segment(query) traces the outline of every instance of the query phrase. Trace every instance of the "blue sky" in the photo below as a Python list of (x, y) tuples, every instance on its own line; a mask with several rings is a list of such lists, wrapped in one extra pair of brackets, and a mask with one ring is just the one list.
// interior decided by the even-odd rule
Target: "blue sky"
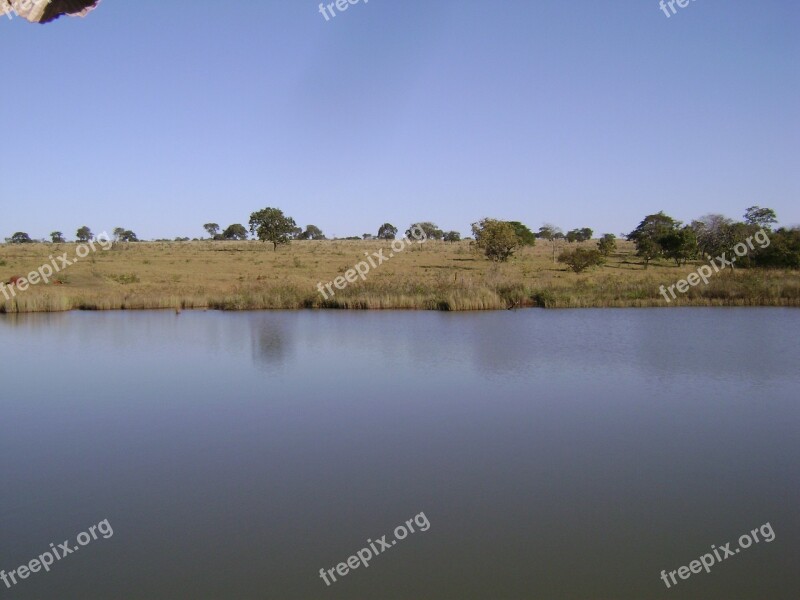
[(713, 211), (738, 218), (752, 204), (775, 208), (783, 225), (800, 225), (800, 4), (795, 0), (697, 0), (668, 19), (653, 0), (506, 0), (502, 3), (472, 0), (372, 0), (354, 5), (327, 23), (312, 0), (181, 0), (138, 2), (106, 0), (85, 19), (62, 19), (44, 26), (3, 18), (0, 22), (0, 84), (5, 114), (0, 135), (0, 239), (22, 229), (37, 238), (59, 229), (71, 237), (84, 223), (96, 232), (122, 226), (147, 239), (202, 236), (205, 222), (246, 223), (252, 211), (268, 206), (280, 207), (301, 225), (318, 224), (330, 237), (374, 233), (385, 220), (405, 229), (412, 221), (427, 220), (468, 234), (470, 223), (486, 216), (525, 222), (534, 229), (549, 221), (566, 229), (589, 226), (599, 233), (631, 231), (645, 214), (663, 210), (685, 221)]

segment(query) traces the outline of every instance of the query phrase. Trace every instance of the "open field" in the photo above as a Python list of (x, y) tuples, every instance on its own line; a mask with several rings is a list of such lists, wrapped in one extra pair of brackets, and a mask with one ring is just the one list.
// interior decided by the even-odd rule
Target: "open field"
[[(432, 241), (408, 246), (406, 250), (389, 259), (390, 241), (296, 241), (273, 252), (272, 247), (258, 242), (217, 242), (203, 241), (116, 244), (109, 251), (99, 249), (55, 275), (60, 281), (35, 285), (8, 300), (0, 293), (0, 312), (45, 312), (71, 310), (154, 309), (210, 309), (237, 310), (320, 308), (469, 310), (502, 309), (525, 306), (559, 307), (643, 307), (668, 305), (659, 291), (659, 285), (669, 286), (695, 270), (698, 263), (678, 267), (663, 260), (645, 269), (633, 253), (633, 245), (619, 240), (619, 252), (609, 257), (606, 266), (578, 275), (553, 262), (551, 248), (545, 243), (519, 251), (507, 264), (490, 263), (467, 242), (451, 243)], [(669, 306), (800, 306), (800, 271), (727, 270), (713, 276), (709, 284), (693, 287)], [(0, 280), (28, 274), (65, 252), (74, 260), (76, 244), (7, 244), (0, 246)], [(316, 284), (329, 282), (372, 253), (383, 249), (388, 260), (370, 271), (365, 280), (350, 284), (326, 301), (318, 291)]]

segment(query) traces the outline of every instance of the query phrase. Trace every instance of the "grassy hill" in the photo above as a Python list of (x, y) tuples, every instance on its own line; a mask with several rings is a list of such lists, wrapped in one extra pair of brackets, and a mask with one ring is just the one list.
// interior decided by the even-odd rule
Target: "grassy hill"
[[(670, 286), (695, 270), (698, 263), (679, 267), (661, 260), (646, 269), (634, 255), (632, 244), (622, 241), (605, 266), (578, 275), (562, 265), (553, 263), (551, 250), (546, 241), (520, 251), (507, 263), (498, 264), (488, 261), (467, 242), (451, 243), (433, 241), (411, 245), (389, 259), (390, 241), (297, 241), (276, 251), (261, 242), (219, 242), (203, 241), (116, 244), (109, 250), (98, 249), (55, 275), (58, 280), (33, 286), (8, 300), (0, 293), (0, 312), (40, 312), (72, 310), (209, 308), (231, 310), (321, 308), (471, 310), (498, 309), (527, 306), (556, 307), (747, 306), (800, 306), (800, 273), (795, 271), (727, 270), (713, 276), (708, 285), (699, 285), (669, 304), (659, 292), (659, 285)], [(28, 274), (65, 252), (74, 260), (77, 244), (7, 244), (0, 246), (0, 280)], [(369, 271), (365, 281), (358, 280), (325, 301), (316, 284), (326, 284), (381, 248), (387, 260)], [(594, 248), (594, 241), (583, 245)]]

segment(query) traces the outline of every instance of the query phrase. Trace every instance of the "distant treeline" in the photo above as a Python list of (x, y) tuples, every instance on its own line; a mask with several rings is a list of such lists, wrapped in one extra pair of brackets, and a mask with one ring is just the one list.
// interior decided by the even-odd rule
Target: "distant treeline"
[[(635, 244), (637, 256), (641, 258), (645, 268), (655, 259), (672, 259), (678, 265), (708, 256), (718, 256), (730, 251), (737, 244), (763, 230), (771, 242), (766, 247), (754, 249), (736, 263), (740, 267), (800, 268), (800, 228), (774, 228), (778, 221), (775, 210), (754, 206), (747, 209), (741, 222), (719, 214), (710, 214), (685, 224), (661, 212), (646, 216), (637, 227), (624, 237)], [(535, 245), (537, 240), (544, 240), (552, 246), (554, 262), (561, 244), (587, 242), (593, 238), (594, 231), (587, 227), (565, 231), (552, 224), (544, 224), (535, 232), (519, 221), (505, 221), (487, 218), (473, 224), (471, 240), (492, 260), (505, 261), (520, 247)], [(303, 229), (278, 209), (269, 207), (250, 214), (249, 229), (239, 222), (222, 229), (219, 224), (211, 222), (203, 225), (208, 238), (194, 238), (194, 241), (206, 240), (229, 241), (256, 239), (273, 244), (274, 248), (295, 240), (328, 240), (320, 227), (310, 224)], [(596, 249), (577, 248), (563, 252), (557, 257), (577, 271), (603, 264), (603, 258), (616, 250), (616, 236), (607, 233), (600, 236)], [(462, 241), (459, 231), (445, 231), (432, 222), (412, 223), (404, 234), (410, 238), (412, 231), (423, 231), (427, 239), (454, 242)], [(388, 221), (377, 228), (377, 232), (335, 239), (352, 240), (395, 240), (400, 230)], [(33, 240), (27, 233), (20, 231), (5, 240), (9, 244), (42, 243), (67, 243), (62, 231), (51, 232), (49, 240)], [(140, 241), (135, 232), (118, 226), (112, 233), (115, 242), (134, 243)], [(75, 231), (76, 242), (86, 242), (95, 238), (89, 227), (84, 226)], [(154, 241), (192, 241), (184, 236), (170, 240), (159, 239)]]
[(705, 257), (720, 257), (726, 254), (730, 256), (734, 248), (762, 232), (761, 237), (765, 242), (757, 247), (752, 247), (742, 254), (737, 252), (736, 266), (740, 268), (758, 267), (800, 269), (800, 228), (781, 228), (773, 230), (778, 221), (774, 209), (753, 206), (746, 210), (743, 221), (735, 221), (719, 214), (709, 214), (686, 225), (661, 212), (647, 216), (634, 231), (627, 235), (627, 239), (635, 243), (637, 256), (643, 259), (645, 267), (654, 259), (662, 258), (674, 260), (677, 265)]

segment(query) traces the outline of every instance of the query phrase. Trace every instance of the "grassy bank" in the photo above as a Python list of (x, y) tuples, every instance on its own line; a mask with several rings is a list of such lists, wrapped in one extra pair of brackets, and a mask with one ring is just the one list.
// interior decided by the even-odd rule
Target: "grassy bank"
[[(665, 261), (652, 264), (646, 271), (633, 253), (633, 246), (623, 241), (604, 267), (578, 275), (553, 262), (550, 248), (545, 243), (520, 251), (508, 264), (491, 263), (464, 242), (450, 244), (432, 241), (409, 247), (370, 272), (366, 281), (351, 284), (326, 301), (317, 290), (317, 282), (328, 283), (364, 258), (364, 252), (391, 251), (386, 241), (301, 241), (275, 251), (260, 242), (196, 242), (117, 244), (108, 252), (100, 249), (55, 275), (60, 281), (36, 285), (8, 300), (0, 293), (0, 312), (46, 312), (72, 310), (157, 309), (211, 309), (236, 310), (320, 308), (375, 309), (480, 310), (531, 306), (550, 307), (634, 307), (667, 306), (658, 286), (674, 284), (696, 268), (696, 264), (678, 267)], [(800, 273), (791, 271), (727, 271), (714, 276), (709, 284), (693, 287), (669, 306), (800, 306)], [(24, 276), (65, 252), (73, 260), (76, 248), (74, 244), (0, 245), (0, 279), (7, 281), (14, 276)]]

